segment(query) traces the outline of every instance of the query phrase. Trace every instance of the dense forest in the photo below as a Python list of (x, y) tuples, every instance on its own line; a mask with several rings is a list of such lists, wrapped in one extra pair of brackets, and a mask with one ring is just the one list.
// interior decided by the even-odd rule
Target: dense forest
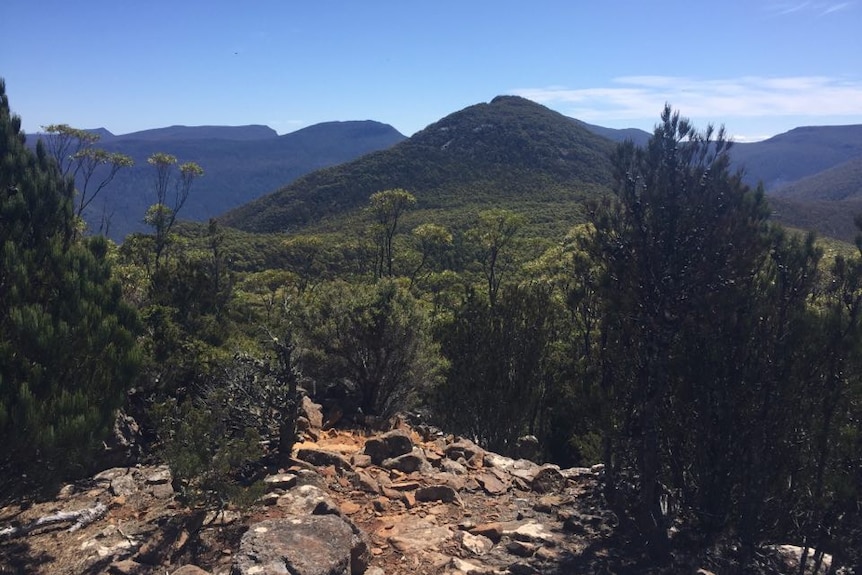
[[(682, 547), (714, 554), (722, 572), (745, 572), (757, 563), (760, 545), (788, 540), (833, 557), (832, 567), (862, 568), (862, 243), (835, 247), (773, 223), (763, 189), (751, 187), (732, 169), (724, 130), (698, 130), (668, 106), (643, 148), (627, 141), (597, 158), (557, 149), (546, 180), (525, 173), (531, 192), (519, 203), (515, 180), (501, 208), (475, 202), (494, 192), (479, 181), (473, 198), (467, 188), (461, 211), (441, 219), (428, 203), (416, 218), (417, 193), (392, 181), (350, 182), (350, 168), (336, 168), (350, 194), (328, 198), (354, 207), (349, 224), (290, 234), (239, 232), (214, 219), (204, 226), (180, 223), (183, 206), (203, 168), (164, 153), (150, 156), (152, 207), (141, 217), (153, 231), (130, 236), (120, 246), (87, 232), (75, 207), (84, 193), (45, 144), (29, 151), (0, 81), (0, 438), (0, 492), (12, 496), (97, 470), (101, 444), (119, 409), (140, 421), (150, 445), (143, 457), (166, 460), (183, 497), (204, 506), (253, 499), (260, 467), (291, 457), (301, 393), (343, 411), (345, 421), (371, 426), (403, 412), (502, 454), (514, 454), (520, 436), (535, 435), (545, 460), (567, 466), (604, 463), (604, 495), (634, 547), (658, 565)], [(586, 177), (581, 192), (562, 191), (558, 176), (580, 162), (589, 170), (611, 170), (611, 193), (596, 193)], [(572, 207), (552, 211), (558, 221), (538, 227), (527, 212), (541, 199), (544, 181), (556, 207), (568, 198)], [(294, 204), (280, 207), (296, 222), (319, 215), (328, 207), (298, 195)], [(429, 155), (457, 145), (443, 130)], [(252, 220), (269, 233), (274, 211)], [(499, 165), (516, 162), (523, 151), (513, 150)], [(441, 172), (422, 171), (429, 187)]]

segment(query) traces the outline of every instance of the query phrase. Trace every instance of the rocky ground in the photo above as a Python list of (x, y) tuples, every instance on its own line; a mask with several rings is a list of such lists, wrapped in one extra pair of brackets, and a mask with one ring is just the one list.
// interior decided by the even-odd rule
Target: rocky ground
[[(158, 466), (112, 467), (86, 481), (63, 487), (52, 501), (12, 504), (0, 509), (0, 573), (55, 574), (263, 575), (270, 574), (313, 575), (533, 574), (624, 573), (710, 573), (700, 564), (680, 558), (674, 566), (659, 571), (641, 563), (617, 533), (615, 518), (601, 501), (601, 467), (564, 469), (487, 453), (471, 442), (421, 427), (415, 429), (402, 425), (385, 433), (350, 430), (321, 430), (315, 417), (294, 453), (296, 465), (266, 477), (267, 494), (244, 511), (229, 508), (217, 513), (191, 510), (176, 503), (168, 468)], [(794, 548), (784, 549), (789, 558)]]

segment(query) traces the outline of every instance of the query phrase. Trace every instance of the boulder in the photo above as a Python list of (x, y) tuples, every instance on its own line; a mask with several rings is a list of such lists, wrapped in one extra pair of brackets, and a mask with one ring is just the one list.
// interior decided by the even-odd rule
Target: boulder
[(409, 433), (403, 430), (398, 429), (386, 433), (378, 437), (369, 439), (365, 443), (364, 453), (372, 458), (371, 460), (374, 465), (381, 465), (384, 460), (411, 453), (413, 450), (414, 445)]
[(544, 467), (535, 474), (531, 482), (532, 489), (538, 493), (543, 494), (559, 492), (565, 487), (566, 479), (556, 467)]
[(419, 471), (424, 472), (430, 471), (431, 467), (429, 463), (419, 449), (412, 452), (384, 460), (381, 465), (387, 469), (392, 469), (400, 471), (404, 473), (411, 473)]
[(243, 536), (232, 566), (232, 575), (258, 575), (266, 573), (289, 573), (293, 575), (360, 575), (366, 571), (371, 555), (368, 544), (352, 525), (340, 517), (332, 515), (317, 516), (290, 516), (280, 519), (268, 520), (252, 525)]
[(338, 453), (329, 451), (311, 448), (301, 448), (297, 453), (297, 458), (313, 465), (320, 467), (331, 466), (340, 471), (352, 472), (353, 468), (348, 460)]

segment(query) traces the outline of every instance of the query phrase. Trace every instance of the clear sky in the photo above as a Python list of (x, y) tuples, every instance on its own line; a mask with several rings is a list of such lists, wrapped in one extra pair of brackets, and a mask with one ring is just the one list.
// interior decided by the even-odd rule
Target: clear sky
[(116, 134), (172, 125), (269, 125), (281, 134), (323, 121), (371, 119), (390, 124), (408, 136), (450, 113), (501, 94), (519, 94), (572, 117), (608, 127), (652, 129), (666, 101), (699, 126), (723, 124), (740, 141), (764, 138), (803, 125), (862, 124), (862, 1), (746, 0), (561, 0), (557, 1), (469, 0), (124, 0), (1, 0), (0, 5), (0, 77), (4, 77), (13, 112), (21, 115), (26, 132), (54, 122), (85, 128), (104, 127)]

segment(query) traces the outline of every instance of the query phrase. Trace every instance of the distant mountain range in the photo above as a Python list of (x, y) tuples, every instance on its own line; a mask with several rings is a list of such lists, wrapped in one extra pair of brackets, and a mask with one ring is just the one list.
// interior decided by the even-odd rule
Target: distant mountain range
[[(128, 232), (146, 230), (140, 220), (152, 202), (152, 172), (145, 159), (157, 150), (175, 155), (181, 161), (196, 161), (206, 173), (195, 185), (181, 218), (200, 221), (217, 216), (226, 224), (252, 232), (292, 231), (313, 226), (335, 226), (356, 214), (373, 192), (401, 186), (418, 197), (417, 213), (448, 213), (447, 217), (469, 226), (467, 213), (501, 204), (525, 212), (536, 224), (556, 233), (583, 209), (583, 198), (609, 192), (612, 183), (608, 156), (615, 143), (629, 139), (642, 146), (651, 135), (643, 130), (605, 128), (570, 118), (521, 97), (501, 96), (448, 115), (408, 139), (389, 125), (371, 121), (321, 123), (280, 137), (268, 126), (173, 126), (117, 136), (103, 129), (91, 130), (101, 135), (99, 146), (133, 156), (137, 167), (123, 172), (86, 215), (93, 229), (106, 216), (111, 223), (110, 236), (121, 240)], [(731, 152), (735, 166), (744, 170), (744, 178), (751, 186), (763, 181), (777, 218), (788, 225), (811, 229), (847, 241), (855, 235), (853, 216), (862, 207), (862, 125), (846, 126), (801, 127), (758, 143), (736, 143)]]
[[(147, 164), (147, 157), (156, 152), (170, 153), (181, 162), (194, 161), (204, 169), (204, 176), (194, 183), (187, 203), (180, 215), (184, 219), (203, 221), (272, 191), (302, 175), (324, 167), (340, 164), (373, 151), (387, 148), (405, 139), (404, 135), (388, 125), (372, 121), (349, 121), (318, 124), (281, 136), (267, 126), (209, 126), (195, 127), (175, 126), (120, 135), (115, 135), (104, 129), (89, 130), (102, 136), (97, 147), (131, 156), (136, 163), (133, 168), (122, 171), (84, 215), (91, 229), (97, 230), (104, 217), (110, 222), (109, 236), (120, 241), (130, 232), (147, 230), (142, 221), (147, 208), (155, 202), (153, 187), (153, 168)], [(43, 135), (27, 137), (32, 144)]]

